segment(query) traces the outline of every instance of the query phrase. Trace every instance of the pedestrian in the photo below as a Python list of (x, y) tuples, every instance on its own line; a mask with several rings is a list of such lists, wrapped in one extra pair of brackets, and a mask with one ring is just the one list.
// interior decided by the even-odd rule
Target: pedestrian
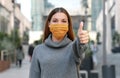
[(93, 66), (94, 70), (96, 67), (98, 62), (97, 59), (97, 55), (98, 49), (97, 44), (93, 41), (91, 41), (91, 47), (90, 45), (92, 53)]
[(16, 57), (16, 65), (19, 65), (20, 68), (22, 66), (22, 62), (24, 58), (24, 54), (23, 50), (22, 45), (20, 45), (17, 50)]
[(34, 48), (34, 44), (30, 44), (28, 50), (28, 54), (30, 59), (30, 63), (32, 58)]
[(87, 44), (89, 40), (88, 32), (86, 30), (82, 30), (83, 26), (83, 21), (81, 24), (80, 22), (80, 27), (79, 27), (77, 36), (75, 40), (74, 41), (74, 36), (73, 31), (71, 18), (67, 11), (63, 8), (61, 7), (59, 8), (60, 7), (53, 9), (48, 16), (46, 21), (44, 33), (43, 43), (36, 46), (34, 50), (32, 59), (31, 64), (29, 76), (29, 78), (78, 78), (78, 73), (76, 64), (82, 59), (84, 53), (87, 48)]

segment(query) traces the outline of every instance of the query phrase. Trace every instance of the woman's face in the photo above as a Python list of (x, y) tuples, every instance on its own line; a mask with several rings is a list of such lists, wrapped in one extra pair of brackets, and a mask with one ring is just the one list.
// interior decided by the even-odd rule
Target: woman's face
[(61, 41), (64, 37), (68, 31), (68, 20), (67, 16), (63, 13), (62, 12), (58, 12), (54, 14), (51, 19), (49, 24), (50, 30), (52, 33), (52, 40), (55, 41)]
[(62, 12), (58, 12), (54, 14), (51, 19), (50, 24), (68, 24), (68, 20), (67, 16), (63, 13)]

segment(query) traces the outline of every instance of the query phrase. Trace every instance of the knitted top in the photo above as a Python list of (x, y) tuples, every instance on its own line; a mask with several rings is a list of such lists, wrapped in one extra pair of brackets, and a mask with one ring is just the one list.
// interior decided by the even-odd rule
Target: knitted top
[[(41, 44), (36, 47), (35, 48), (33, 54), (29, 76), (29, 78), (78, 78), (77, 73), (76, 62), (79, 62), (78, 57), (81, 57), (84, 51), (85, 50), (84, 45), (80, 45), (79, 40), (77, 39), (72, 42), (68, 37), (67, 39), (67, 35), (63, 40), (64, 41), (58, 42), (53, 42), (51, 39), (51, 34), (45, 41), (45, 42)], [(75, 51), (77, 52), (77, 56), (75, 55)]]

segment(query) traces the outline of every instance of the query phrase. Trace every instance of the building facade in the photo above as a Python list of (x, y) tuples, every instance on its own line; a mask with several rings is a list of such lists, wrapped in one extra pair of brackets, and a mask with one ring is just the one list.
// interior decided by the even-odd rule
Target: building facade
[(32, 25), (32, 30), (35, 31), (42, 31), (43, 27), (43, 18), (42, 18), (44, 10), (44, 0), (31, 0), (31, 11)]
[(120, 9), (119, 11), (120, 7), (120, 1), (118, 0), (114, 0), (115, 4), (115, 21), (116, 19), (115, 23), (116, 27), (115, 30), (118, 31), (119, 35), (120, 33)]
[[(34, 32), (39, 31), (43, 31), (46, 19), (48, 15), (53, 8), (55, 8), (55, 6), (49, 2), (47, 1), (49, 0), (32, 0), (31, 4), (32, 2), (31, 10), (32, 24), (32, 29), (33, 31), (31, 32), (31, 38), (33, 38), (32, 35), (32, 32), (34, 33)], [(89, 8), (87, 8), (87, 15), (85, 15), (85, 8), (84, 10), (81, 6), (80, 8), (81, 9), (71, 9), (73, 10), (69, 9), (69, 11), (67, 8), (67, 10), (71, 16), (74, 30), (75, 32), (76, 33), (79, 26), (80, 21), (86, 20), (86, 16), (87, 18), (87, 26), (88, 28), (86, 29), (90, 31), (91, 29), (91, 0), (88, 0), (88, 3), (87, 1)], [(37, 36), (41, 37), (40, 36), (42, 32), (40, 33), (41, 32), (37, 32), (40, 34)], [(37, 22), (39, 22), (40, 25), (39, 26)], [(34, 41), (32, 39), (30, 43)], [(81, 3), (79, 4), (81, 5)], [(40, 5), (37, 5), (38, 4)]]
[(96, 21), (99, 15), (102, 8), (102, 0), (92, 0), (92, 6), (91, 7), (92, 11), (91, 9), (92, 13), (91, 12), (92, 15), (92, 30), (96, 31)]
[(31, 30), (31, 23), (21, 12), (20, 8), (20, 4), (15, 3), (11, 2), (14, 0), (0, 0), (0, 32), (7, 33), (7, 34), (11, 34), (11, 31), (15, 30), (13, 29), (18, 29), (19, 30), (19, 34), (21, 38), (23, 37), (24, 33), (25, 32), (29, 32), (27, 31)]
[[(119, 1), (115, 0), (108, 0), (108, 2), (107, 0), (105, 4), (106, 4), (105, 8), (106, 6), (106, 12), (105, 10), (106, 14), (105, 12), (106, 16), (106, 49), (107, 53), (111, 53), (111, 49), (114, 47), (112, 43), (113, 41), (112, 36), (113, 38), (113, 34), (115, 31), (119, 33), (120, 35), (120, 28), (119, 24), (120, 20), (120, 14), (119, 16), (120, 10), (119, 9), (120, 5), (120, 1), (118, 0)], [(103, 11), (102, 9), (96, 21), (96, 25), (97, 31), (101, 33), (101, 39), (100, 39), (102, 43), (103, 39), (103, 33), (104, 35), (103, 31), (104, 27), (103, 26)]]
[(30, 38), (29, 43), (30, 44), (34, 43), (34, 41), (39, 40), (41, 37), (43, 33), (44, 25), (45, 22), (44, 17), (46, 11), (48, 14), (47, 10), (48, 12), (50, 8), (54, 6), (52, 5), (47, 1), (49, 0), (31, 0), (31, 14), (32, 22), (32, 26), (31, 30), (29, 34), (29, 40)]

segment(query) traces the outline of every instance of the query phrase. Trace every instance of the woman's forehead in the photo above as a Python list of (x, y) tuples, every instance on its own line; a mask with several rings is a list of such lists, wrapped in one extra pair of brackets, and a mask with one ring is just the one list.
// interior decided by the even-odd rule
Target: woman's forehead
[(59, 12), (55, 13), (52, 17), (53, 18), (67, 18), (67, 15), (65, 13), (61, 12)]

